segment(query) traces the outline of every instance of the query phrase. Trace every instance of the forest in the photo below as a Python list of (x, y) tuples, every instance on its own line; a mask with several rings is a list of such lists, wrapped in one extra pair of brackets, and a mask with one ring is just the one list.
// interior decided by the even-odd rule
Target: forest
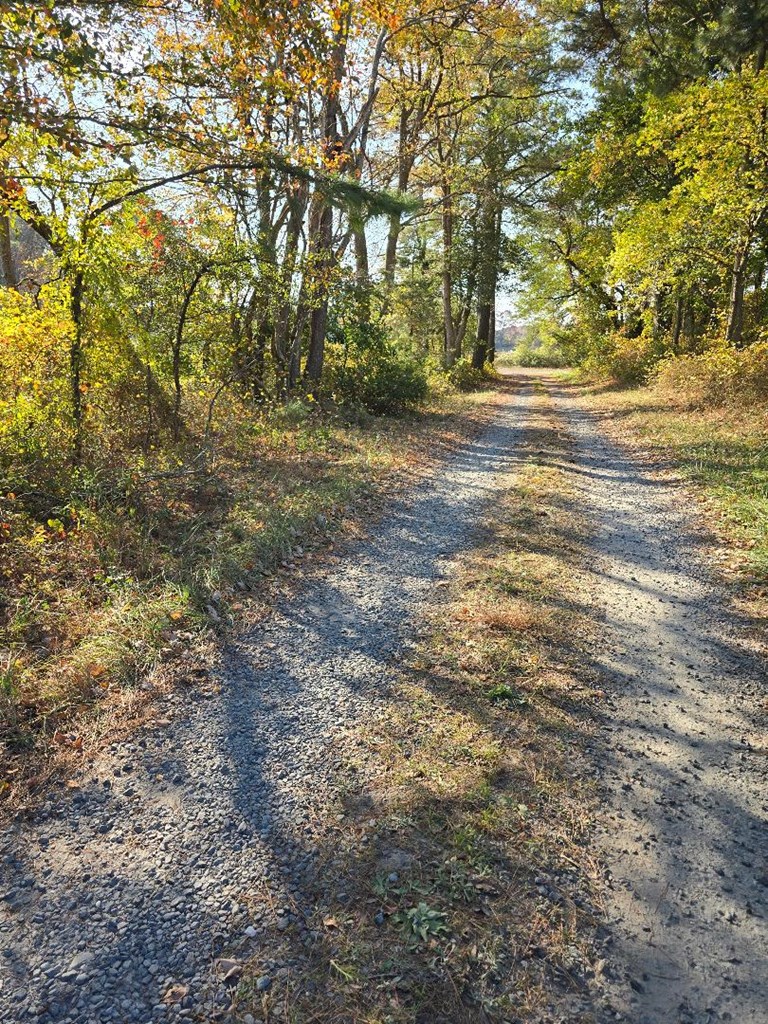
[(0, 10), (0, 265), (0, 558), (3, 576), (4, 698), (12, 709), (27, 679), (70, 676), (85, 693), (120, 664), (130, 674), (152, 662), (168, 613), (227, 617), (217, 606), (252, 567), (282, 556), (356, 488), (363, 466), (392, 456), (392, 419), (486, 384), (493, 379), (499, 296), (511, 295), (525, 331), (519, 361), (569, 365), (629, 385), (659, 379), (712, 402), (765, 397), (768, 381), (766, 274), (768, 270), (768, 73), (765, 68), (768, 9), (762, 2), (481, 2), (149, 0), (10, 2)]

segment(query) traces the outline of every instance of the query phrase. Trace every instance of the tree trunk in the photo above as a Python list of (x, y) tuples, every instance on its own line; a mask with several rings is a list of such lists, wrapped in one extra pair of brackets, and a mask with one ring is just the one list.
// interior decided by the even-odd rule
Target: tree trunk
[(354, 232), (355, 253), (356, 267), (356, 277), (358, 284), (364, 286), (368, 284), (370, 280), (370, 274), (369, 261), (366, 232), (364, 228), (360, 228)]
[(18, 277), (12, 250), (12, 236), (11, 219), (9, 214), (0, 214), (0, 266), (5, 286), (12, 289), (18, 289)]
[[(398, 190), (403, 193), (407, 189), (414, 160), (409, 156), (408, 131), (411, 111), (404, 107), (400, 111), (398, 145)], [(397, 263), (397, 250), (402, 224), (400, 211), (390, 214), (385, 260), (384, 280), (387, 287), (391, 287), (394, 283)]]
[(313, 233), (314, 243), (313, 249), (317, 257), (317, 263), (315, 267), (317, 296), (314, 300), (310, 316), (310, 327), (309, 344), (305, 369), (305, 377), (314, 384), (319, 383), (322, 375), (328, 316), (328, 293), (327, 276), (330, 268), (333, 226), (333, 209), (321, 198), (322, 205), (316, 213), (317, 227)]
[(442, 211), (443, 251), (442, 294), (444, 325), (444, 361), (446, 368), (452, 367), (456, 359), (456, 332), (452, 308), (453, 290), (452, 267), (453, 232), (453, 221), (452, 198), (450, 184), (444, 179), (442, 187), (443, 204)]
[(482, 370), (485, 364), (488, 351), (490, 344), (490, 333), (491, 305), (490, 301), (481, 301), (478, 306), (478, 325), (476, 338), (472, 358), (472, 367), (478, 370)]
[(496, 298), (494, 294), (494, 299), (491, 306), (489, 334), (489, 346), (487, 356), (487, 361), (492, 364), (495, 363), (496, 349)]
[(390, 215), (385, 260), (384, 280), (387, 286), (391, 287), (394, 283), (397, 260), (397, 250), (399, 238), (401, 230), (401, 216), (399, 212)]
[(478, 278), (478, 324), (475, 344), (472, 357), (472, 367), (478, 370), (483, 370), (491, 343), (490, 330), (498, 261), (497, 215), (495, 202), (490, 197), (486, 202), (481, 221), (478, 251), (480, 264)]
[(676, 299), (673, 328), (672, 343), (672, 350), (675, 355), (679, 355), (680, 342), (683, 324), (683, 297), (679, 292)]
[(735, 347), (739, 347), (742, 342), (743, 332), (746, 255), (742, 252), (738, 252), (735, 257), (733, 265), (726, 340)]
[(262, 317), (254, 333), (252, 323), (249, 327), (249, 347), (252, 353), (249, 368), (249, 384), (252, 397), (257, 404), (262, 404), (266, 399), (265, 382), (266, 355), (272, 336), (272, 326), (270, 318)]
[[(323, 195), (316, 193), (314, 199), (315, 208), (310, 219), (310, 251), (315, 255), (316, 263), (313, 268), (315, 291), (312, 302), (309, 345), (304, 375), (314, 385), (318, 384), (322, 375), (328, 318), (328, 299), (329, 277), (333, 264), (333, 208)], [(323, 123), (323, 142), (325, 158), (331, 166), (337, 163), (339, 156), (338, 116), (340, 91), (345, 68), (347, 42), (351, 14), (348, 13), (336, 34), (332, 60), (332, 74), (324, 104)]]
[(301, 345), (306, 323), (309, 316), (309, 311), (304, 299), (300, 297), (297, 307), (296, 317), (293, 334), (289, 365), (288, 386), (289, 391), (295, 388), (301, 375)]
[[(277, 386), (279, 397), (283, 398), (295, 385), (300, 372), (300, 347), (290, 333), (291, 321), (291, 295), (294, 275), (296, 267), (302, 227), (307, 205), (307, 192), (303, 186), (300, 194), (290, 199), (291, 206), (286, 231), (286, 239), (280, 271), (281, 300), (275, 324), (274, 341), (274, 356), (277, 373)], [(297, 311), (297, 320), (300, 314), (301, 303), (300, 301)]]
[(149, 453), (151, 449), (154, 430), (152, 394), (152, 386), (153, 380), (151, 366), (147, 361), (145, 374), (146, 392), (147, 414), (146, 429), (145, 452)]
[(83, 440), (83, 423), (82, 383), (83, 337), (82, 321), (84, 288), (84, 275), (82, 271), (77, 271), (74, 276), (70, 292), (70, 309), (73, 325), (73, 330), (69, 353), (71, 410), (73, 429), (73, 443), (72, 454), (76, 465), (82, 461)]
[(196, 289), (210, 265), (206, 264), (199, 268), (185, 292), (177, 323), (172, 349), (172, 371), (174, 387), (173, 428), (174, 441), (178, 440), (180, 429), (180, 413), (182, 397), (181, 372), (181, 354), (183, 343), (183, 335), (190, 304)]
[(502, 230), (503, 226), (503, 207), (500, 202), (496, 215), (495, 230), (495, 253), (496, 257), (493, 268), (491, 294), (491, 309), (489, 331), (489, 348), (487, 359), (491, 364), (495, 363), (496, 347), (497, 303), (497, 292), (500, 273)]

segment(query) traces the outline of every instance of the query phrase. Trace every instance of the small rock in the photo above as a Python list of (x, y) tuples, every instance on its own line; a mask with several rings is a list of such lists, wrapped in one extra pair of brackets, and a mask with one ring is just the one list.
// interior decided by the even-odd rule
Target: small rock
[(221, 976), (228, 977), (235, 972), (242, 973), (242, 965), (238, 962), (230, 959), (222, 958), (216, 962), (216, 970)]
[(258, 978), (256, 985), (257, 991), (262, 992), (266, 991), (270, 988), (272, 983), (272, 979), (269, 976), (265, 975)]

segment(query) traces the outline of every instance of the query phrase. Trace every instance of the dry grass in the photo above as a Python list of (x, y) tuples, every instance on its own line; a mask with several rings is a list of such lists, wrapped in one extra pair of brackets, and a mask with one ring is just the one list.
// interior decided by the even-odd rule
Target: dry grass
[[(238, 1008), (262, 1021), (323, 1022), (341, 1024), (444, 1024), (544, 1020), (551, 1000), (575, 1022), (592, 1020), (588, 1004), (595, 969), (593, 941), (597, 869), (587, 852), (595, 785), (583, 747), (593, 734), (602, 696), (587, 650), (594, 627), (578, 585), (585, 531), (565, 474), (543, 464), (567, 443), (542, 394), (537, 419), (525, 442), (530, 460), (467, 556), (427, 622), (421, 648), (404, 670), (385, 714), (340, 746), (349, 785), (337, 813), (344, 816), (323, 840), (324, 858), (314, 893), (309, 945), (276, 934), (271, 955), (292, 964), (289, 976), (258, 997), (247, 979), (240, 991)], [(255, 980), (268, 965), (255, 961), (248, 976)]]

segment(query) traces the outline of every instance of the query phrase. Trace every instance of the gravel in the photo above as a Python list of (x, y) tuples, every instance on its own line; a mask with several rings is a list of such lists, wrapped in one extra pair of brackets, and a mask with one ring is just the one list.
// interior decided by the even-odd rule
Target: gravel
[(765, 669), (750, 650), (746, 631), (705, 569), (705, 539), (698, 530), (689, 496), (678, 478), (629, 457), (606, 438), (598, 420), (563, 388), (555, 389), (556, 398), (579, 442), (577, 461), (570, 467), (596, 520), (594, 587), (605, 613), (604, 646), (594, 654), (596, 662), (611, 681), (602, 769), (607, 808), (596, 851), (606, 868), (610, 948), (606, 1019), (642, 1024), (765, 1024), (768, 1019), (768, 800), (765, 734), (757, 725), (765, 716)]
[[(495, 424), (477, 439), (465, 442), (431, 478), (391, 505), (372, 541), (355, 544), (337, 565), (320, 569), (296, 599), (279, 602), (270, 618), (229, 646), (217, 693), (197, 691), (169, 698), (165, 725), (112, 748), (93, 765), (78, 791), (57, 791), (31, 819), (7, 830), (0, 848), (0, 1017), (4, 1024), (87, 1024), (112, 1021), (126, 1024), (226, 1017), (239, 971), (227, 976), (221, 957), (260, 957), (267, 968), (276, 928), (303, 930), (310, 907), (304, 895), (317, 859), (317, 837), (339, 787), (338, 743), (346, 730), (383, 708), (416, 613), (447, 569), (451, 554), (464, 548), (492, 498), (508, 484), (530, 389), (524, 388), (500, 406)], [(272, 981), (271, 969), (256, 982), (264, 991)]]

